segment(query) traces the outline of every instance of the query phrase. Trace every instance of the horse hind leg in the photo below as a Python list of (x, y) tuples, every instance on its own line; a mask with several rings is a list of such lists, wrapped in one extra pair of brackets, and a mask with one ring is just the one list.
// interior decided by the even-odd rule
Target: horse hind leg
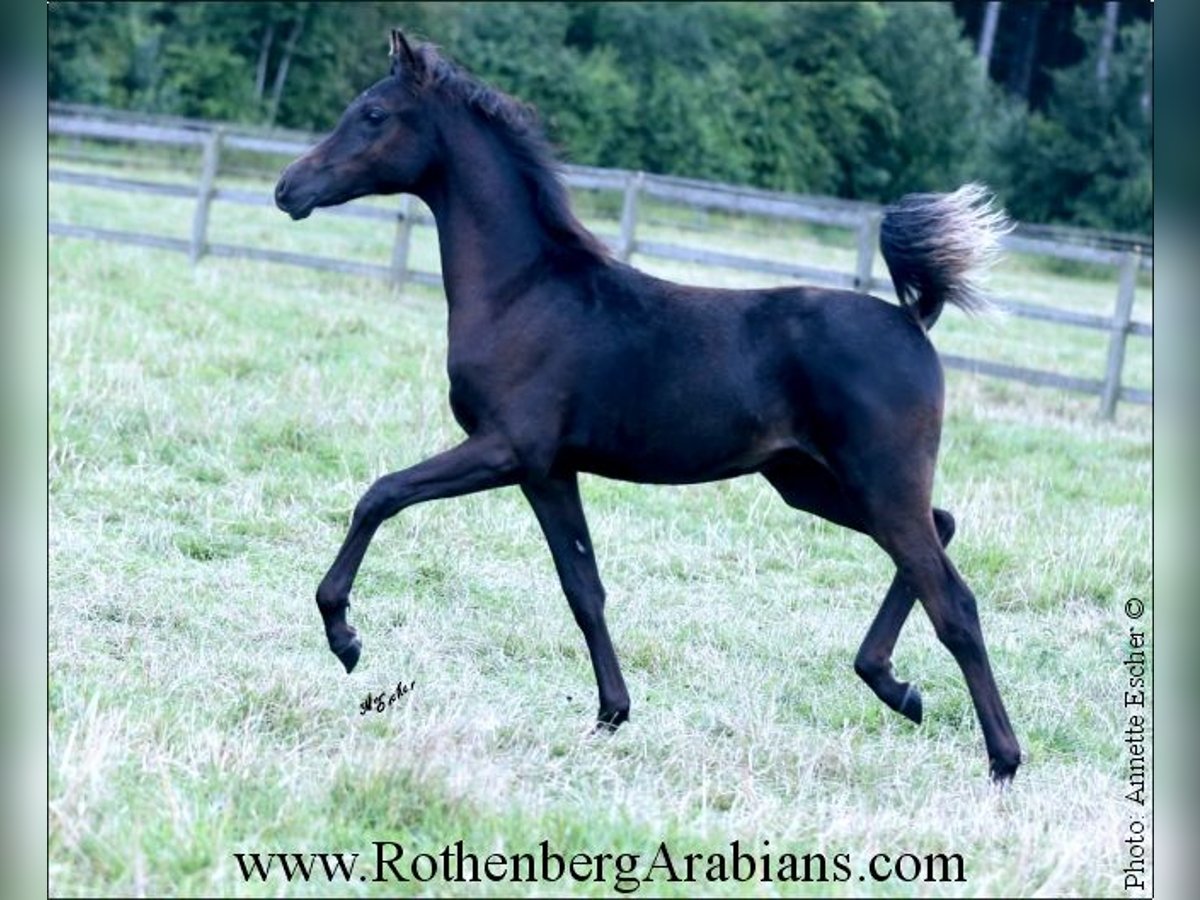
[[(896, 678), (892, 661), (892, 654), (900, 632), (916, 600), (912, 588), (897, 571), (878, 612), (862, 642), (854, 663), (855, 672), (887, 706), (917, 724), (922, 723), (923, 707), (920, 691), (914, 684), (900, 681)], [(933, 511), (934, 524), (942, 547), (948, 546), (955, 532), (955, 523), (951, 513), (936, 507)]]
[(887, 513), (879, 517), (875, 538), (894, 559), (901, 579), (910, 585), (922, 603), (941, 642), (954, 657), (963, 674), (984, 736), (992, 778), (999, 782), (1011, 780), (1021, 762), (1020, 748), (1011, 726), (991, 669), (979, 619), (975, 598), (950, 561), (932, 525), (932, 517), (900, 515), (902, 508), (889, 504)]
[(943, 510), (930, 510), (923, 479), (897, 481), (885, 475), (869, 483), (874, 489), (850, 490), (826, 468), (815, 460), (789, 459), (764, 469), (763, 473), (788, 504), (871, 536), (893, 558), (898, 570), (887, 596), (860, 649), (856, 667), (873, 690), (892, 708), (917, 721), (921, 708), (917, 690), (893, 677), (890, 660), (897, 636), (916, 598), (920, 598), (942, 644), (947, 647), (963, 672), (985, 739), (992, 777), (999, 782), (1011, 779), (1021, 762), (1020, 750), (991, 671), (974, 597), (944, 552), (955, 530), (952, 516)]
[[(860, 647), (854, 663), (855, 671), (886, 705), (918, 724), (922, 721), (922, 701), (917, 686), (896, 680), (891, 659), (898, 636), (917, 598), (898, 571)], [(764, 469), (763, 474), (790, 506), (819, 516), (834, 523), (871, 536), (864, 513), (853, 501), (830, 470), (821, 464), (805, 457), (790, 457)], [(935, 508), (932, 515), (942, 547), (949, 544), (955, 529), (954, 519), (949, 512)]]

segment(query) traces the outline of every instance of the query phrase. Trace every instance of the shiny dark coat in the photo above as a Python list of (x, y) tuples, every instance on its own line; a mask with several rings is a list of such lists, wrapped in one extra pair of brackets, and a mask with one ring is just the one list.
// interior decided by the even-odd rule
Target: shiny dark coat
[(887, 705), (919, 723), (923, 704), (915, 687), (894, 678), (891, 651), (915, 599), (920, 598), (939, 636), (961, 666), (979, 716), (994, 778), (1008, 779), (1021, 757), (990, 669), (974, 598), (943, 551), (955, 530), (951, 514), (930, 507), (943, 410), (943, 379), (938, 357), (926, 334), (947, 302), (967, 308), (980, 304), (968, 272), (986, 258), (1001, 222), (975, 185), (948, 195), (912, 195), (888, 210), (880, 236), (901, 305), (864, 295), (809, 287), (735, 291), (687, 287), (660, 280), (614, 260), (574, 217), (532, 111), (470, 77), (428, 46), (413, 48), (395, 32), (392, 73), (351, 102), (331, 136), (286, 168), (276, 188), (277, 205), (296, 219), (361, 195), (412, 192), (427, 203), (437, 222), (447, 300), (451, 407), (468, 438), (443, 454), (377, 480), (358, 502), (346, 540), (316, 594), (330, 646), (349, 672), (360, 658), (361, 640), (345, 619), (351, 587), (372, 536), (382, 522), (415, 503), (519, 484), (543, 530), (567, 598), (588, 646), (599, 687), (599, 725), (613, 729), (629, 717), (630, 700), (604, 618), (604, 597), (577, 485), (578, 472), (644, 483), (695, 483), (761, 472), (791, 506), (871, 536), (895, 560), (897, 574), (856, 658), (855, 670)]

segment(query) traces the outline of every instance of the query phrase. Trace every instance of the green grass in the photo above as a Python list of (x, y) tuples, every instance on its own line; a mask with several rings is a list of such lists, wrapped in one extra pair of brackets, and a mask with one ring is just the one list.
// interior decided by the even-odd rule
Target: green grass
[[(1150, 598), (1150, 411), (1123, 405), (1115, 424), (1095, 420), (1095, 400), (948, 373), (948, 409), (937, 498), (960, 523), (951, 554), (979, 598), (994, 667), (1028, 760), (1009, 791), (990, 788), (980, 734), (959, 672), (916, 610), (896, 650), (898, 673), (922, 685), (927, 719), (917, 728), (885, 709), (854, 676), (850, 661), (892, 575), (885, 557), (870, 541), (789, 510), (759, 478), (677, 489), (583, 479), (583, 492), (609, 597), (609, 622), (633, 697), (633, 720), (611, 739), (588, 735), (596, 695), (590, 665), (534, 520), (515, 488), (414, 508), (381, 528), (356, 585), (352, 618), (366, 641), (363, 662), (349, 678), (328, 652), (312, 598), (360, 493), (378, 475), (410, 464), (460, 439), (445, 402), (444, 311), (439, 292), (413, 289), (397, 299), (384, 284), (265, 264), (208, 260), (192, 270), (181, 255), (57, 238), (50, 243), (50, 893), (60, 895), (510, 893), (505, 885), (242, 883), (234, 851), (369, 851), (378, 839), (433, 853), (460, 838), (476, 853), (534, 851), (544, 838), (561, 851), (653, 853), (662, 839), (677, 853), (714, 850), (733, 839), (793, 852), (849, 852), (857, 875), (873, 852), (959, 852), (967, 862), (965, 885), (760, 884), (758, 894), (1115, 895), (1121, 892), (1124, 773), (1121, 657), (1126, 596)], [(216, 207), (214, 241), (261, 232), (290, 249), (385, 248), (391, 235), (326, 216), (293, 226), (272, 210)], [(170, 227), (166, 207), (52, 184), (51, 219), (102, 214), (111, 227)], [(994, 341), (1014, 323), (976, 323), (951, 311), (933, 334), (944, 349), (956, 331)], [(417, 683), (395, 709), (360, 717), (358, 702), (403, 680)], [(1054, 351), (1085, 370), (1087, 349), (1065, 339)], [(642, 893), (694, 895), (698, 887), (657, 881)], [(1080, 279), (1071, 296), (1103, 296), (1108, 287)], [(747, 885), (715, 883), (703, 892), (744, 894)], [(1021, 288), (1058, 293), (1031, 272)], [(586, 883), (579, 892), (609, 895), (613, 885)]]

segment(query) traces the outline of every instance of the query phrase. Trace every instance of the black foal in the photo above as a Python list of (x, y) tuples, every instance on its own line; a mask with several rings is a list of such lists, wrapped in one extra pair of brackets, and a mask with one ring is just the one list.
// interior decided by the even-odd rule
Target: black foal
[(926, 334), (947, 302), (967, 309), (981, 302), (968, 275), (992, 254), (1003, 218), (990, 210), (983, 189), (970, 185), (948, 195), (911, 195), (888, 210), (880, 244), (902, 304), (894, 305), (863, 294), (807, 287), (737, 291), (687, 287), (660, 280), (618, 262), (575, 219), (532, 111), (472, 78), (426, 45), (414, 47), (393, 31), (392, 72), (351, 102), (332, 134), (285, 170), (276, 188), (277, 204), (294, 218), (365, 195), (409, 192), (423, 199), (436, 218), (448, 305), (450, 405), (467, 438), (455, 448), (375, 482), (357, 505), (347, 537), (316, 595), (330, 645), (349, 672), (360, 658), (361, 642), (345, 618), (353, 581), (375, 531), (385, 520), (415, 503), (519, 484), (543, 530), (568, 602), (587, 642), (599, 690), (599, 723), (612, 728), (629, 718), (630, 699), (605, 622), (605, 598), (577, 485), (578, 471), (643, 483), (695, 483), (761, 472), (790, 505), (870, 536), (895, 560), (897, 574), (858, 654), (854, 669), (887, 705), (919, 723), (923, 708), (916, 688), (894, 678), (890, 660), (897, 637), (917, 597), (963, 672), (980, 721), (994, 778), (1013, 776), (1021, 755), (992, 674), (973, 596), (943, 550), (955, 529), (951, 514), (930, 507), (943, 410), (943, 377), (938, 357)]

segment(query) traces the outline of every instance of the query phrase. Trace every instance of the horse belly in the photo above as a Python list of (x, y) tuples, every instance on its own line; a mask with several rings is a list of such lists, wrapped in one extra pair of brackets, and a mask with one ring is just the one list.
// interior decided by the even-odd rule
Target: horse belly
[(767, 420), (704, 398), (664, 406), (647, 397), (620, 410), (606, 410), (577, 441), (568, 441), (563, 458), (574, 468), (610, 478), (643, 483), (679, 484), (712, 481), (754, 471), (774, 455), (797, 445), (789, 429), (771, 427)]

